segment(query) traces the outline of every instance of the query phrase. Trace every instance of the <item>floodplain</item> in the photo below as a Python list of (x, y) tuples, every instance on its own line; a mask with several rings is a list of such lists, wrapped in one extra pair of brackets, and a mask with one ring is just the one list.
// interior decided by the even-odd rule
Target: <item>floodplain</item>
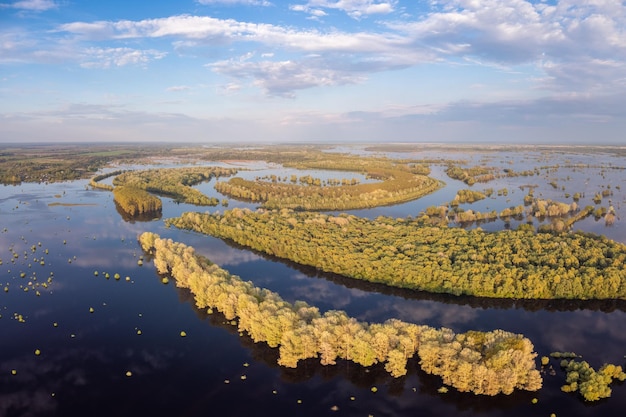
[[(626, 149), (617, 147), (482, 147), (405, 144), (373, 147), (365, 145), (240, 147), (157, 145), (152, 147), (129, 145), (5, 147), (1, 156), (0, 223), (0, 335), (0, 415), (70, 415), (205, 414), (212, 410), (235, 415), (338, 415), (619, 415), (626, 405), (624, 387), (617, 377), (598, 389), (585, 396), (573, 386), (557, 352), (573, 352), (597, 372), (604, 364), (625, 365), (625, 281)], [(281, 350), (243, 331), (236, 317), (199, 307), (194, 292), (177, 286), (177, 277), (156, 269), (154, 254), (143, 250), (137, 240), (147, 231), (195, 249), (195, 253), (255, 286), (277, 294), (290, 306), (302, 301), (322, 312), (338, 311), (366, 326), (395, 320), (459, 334), (503, 330), (532, 342), (535, 368), (542, 380), (541, 388), (488, 395), (470, 392), (432, 372), (417, 353), (406, 358), (406, 373), (398, 376), (385, 369), (385, 362), (360, 364), (341, 356), (326, 362), (327, 352), (281, 367)], [(554, 260), (546, 248), (536, 280), (558, 278), (556, 296), (532, 296), (537, 281), (523, 293), (473, 293), (455, 284), (418, 288), (365, 279), (368, 259), (422, 263), (417, 235), (426, 231), (453, 231), (458, 240), (433, 252), (438, 266), (456, 276), (479, 264), (488, 269), (495, 248), (464, 250), (468, 235), (500, 236), (498, 248), (522, 254), (507, 238), (514, 235), (530, 248), (538, 235), (553, 246)], [(374, 232), (359, 237), (364, 257), (356, 262), (363, 272), (351, 274), (350, 259), (337, 259), (340, 270), (322, 270), (320, 262), (302, 262), (297, 243), (294, 250), (247, 245), (245, 240), (177, 228), (177, 219), (205, 216), (220, 220), (250, 216), (264, 218), (263, 228), (248, 229), (249, 236), (261, 237), (284, 218), (286, 227), (306, 226), (335, 227), (354, 245), (352, 225), (392, 230), (409, 223), (416, 228), (397, 247), (387, 234), (381, 252), (368, 251)], [(120, 205), (110, 188), (132, 186), (162, 201), (157, 212), (130, 213), (123, 207), (133, 202), (127, 196)], [(560, 279), (582, 279), (594, 273), (580, 292), (561, 291)], [(523, 279), (529, 261), (512, 257), (501, 272), (518, 268)], [(178, 187), (153, 174), (169, 170), (177, 175)], [(319, 257), (327, 260), (336, 255), (318, 243)], [(571, 250), (572, 235), (585, 250)], [(186, 200), (185, 194), (207, 198)], [(480, 270), (471, 278), (480, 282)], [(447, 268), (457, 262), (461, 269)]]

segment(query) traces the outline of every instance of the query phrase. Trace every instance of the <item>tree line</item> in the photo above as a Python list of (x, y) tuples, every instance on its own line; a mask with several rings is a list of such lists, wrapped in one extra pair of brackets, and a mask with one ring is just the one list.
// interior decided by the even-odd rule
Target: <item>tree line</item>
[(194, 296), (197, 307), (211, 313), (215, 308), (229, 320), (235, 320), (239, 331), (249, 334), (253, 341), (267, 343), (270, 347), (279, 348), (279, 365), (295, 368), (300, 360), (319, 357), (322, 365), (334, 365), (337, 359), (349, 360), (366, 367), (383, 362), (387, 371), (396, 378), (407, 374), (407, 362), (417, 354), (420, 365), (425, 372), (440, 376), (444, 383), (460, 391), (486, 395), (509, 394), (516, 389), (535, 391), (541, 387), (542, 381), (536, 366), (532, 343), (521, 335), (499, 330), (484, 332), (472, 331), (458, 335), (446, 328), (437, 329), (393, 319), (380, 323), (367, 323), (350, 317), (343, 311), (331, 310), (322, 314), (318, 308), (301, 301), (291, 304), (272, 291), (254, 286), (251, 282), (243, 280), (196, 254), (193, 248), (169, 239), (162, 239), (154, 233), (147, 232), (138, 237), (142, 248), (153, 257), (157, 271), (162, 274), (170, 274), (176, 281), (177, 286), (189, 289)]
[(116, 176), (122, 174), (125, 170), (117, 170), (111, 172), (97, 175), (91, 178), (89, 184), (93, 188), (100, 189), (109, 191), (113, 191), (113, 186), (108, 184), (104, 184), (99, 182), (107, 178)]
[(166, 148), (162, 146), (153, 146), (149, 147), (120, 144), (111, 144), (103, 145), (91, 144), (87, 146), (71, 144), (27, 144), (23, 145), (6, 145), (0, 149), (0, 184), (18, 184), (22, 182), (55, 182), (76, 180), (89, 177), (112, 161), (150, 156), (167, 154)]
[(420, 218), (397, 219), (382, 217), (370, 220), (350, 215), (333, 216), (324, 214), (289, 210), (260, 210), (235, 209), (220, 213), (185, 213), (178, 218), (168, 219), (166, 224), (230, 240), (252, 249), (348, 277), (399, 287), (439, 293), (462, 294), (483, 297), (532, 299), (626, 299), (626, 245), (596, 235), (581, 233), (536, 233), (526, 228), (496, 232), (486, 232), (482, 230), (431, 226)]

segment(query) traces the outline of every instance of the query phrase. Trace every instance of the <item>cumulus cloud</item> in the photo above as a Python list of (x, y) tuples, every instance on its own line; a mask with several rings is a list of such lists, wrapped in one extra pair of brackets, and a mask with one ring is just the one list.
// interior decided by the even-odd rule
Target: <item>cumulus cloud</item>
[[(268, 23), (256, 23), (206, 16), (180, 15), (154, 19), (83, 22), (61, 24), (53, 34), (62, 34), (64, 42), (72, 42), (83, 47), (81, 66), (91, 68), (106, 68), (134, 64), (144, 65), (165, 55), (152, 49), (127, 49), (126, 44), (99, 46), (96, 42), (151, 42), (162, 38), (170, 40), (173, 51), (211, 57), (216, 60), (208, 65), (213, 71), (238, 80), (249, 80), (270, 95), (292, 97), (296, 91), (308, 88), (363, 82), (371, 73), (395, 70), (435, 62), (449, 62), (514, 69), (517, 65), (531, 67), (535, 70), (534, 86), (545, 91), (605, 94), (626, 89), (626, 9), (619, 0), (533, 2), (526, 0), (432, 0), (429, 12), (414, 16), (393, 14), (398, 2), (379, 0), (310, 0), (289, 6), (292, 11), (305, 12), (321, 18), (331, 11), (342, 11), (353, 17), (377, 15), (377, 26), (359, 27), (358, 31), (327, 29), (303, 29)], [(30, 51), (17, 45), (18, 38), (0, 45), (0, 61), (52, 59), (56, 56), (66, 56), (68, 51), (57, 45)], [(263, 59), (214, 58), (220, 54), (241, 54), (243, 49), (255, 51)], [(237, 0), (197, 0), (203, 5), (233, 3)], [(266, 3), (256, 0), (238, 0), (248, 4)], [(42, 0), (18, 3), (49, 4)]]
[(271, 95), (292, 97), (295, 91), (311, 87), (349, 84), (363, 81), (368, 72), (376, 72), (405, 67), (433, 59), (433, 55), (407, 49), (407, 39), (392, 33), (348, 32), (335, 31), (323, 32), (315, 30), (297, 30), (274, 25), (240, 22), (230, 19), (225, 20), (208, 17), (182, 15), (167, 18), (138, 21), (98, 22), (88, 23), (78, 22), (62, 25), (61, 30), (72, 33), (81, 38), (99, 40), (105, 38), (114, 39), (171, 37), (190, 40), (195, 43), (185, 42), (185, 48), (208, 47), (206, 43), (210, 39), (210, 45), (239, 43), (260, 44), (270, 49), (277, 48), (295, 54), (291, 60), (267, 60), (274, 57), (274, 52), (263, 52), (264, 60), (259, 62), (236, 59), (221, 60), (208, 65), (214, 71), (235, 78), (253, 78), (254, 84)]
[(615, 76), (626, 59), (626, 10), (618, 0), (601, 0), (585, 2), (562, 0), (553, 5), (522, 0), (485, 0), (480, 2), (465, 0), (434, 1), (435, 11), (415, 21), (387, 22), (385, 26), (414, 40), (417, 45), (426, 45), (449, 59), (456, 57), (478, 57), (484, 61), (508, 65), (533, 64), (546, 73), (546, 78), (538, 84), (543, 87), (584, 91), (603, 85), (611, 89), (623, 84), (623, 77)]
[(547, 45), (563, 42), (564, 37), (561, 28), (542, 18), (541, 13), (530, 3), (524, 0), (487, 0), (479, 2), (461, 1), (454, 0), (443, 2), (446, 6), (415, 21), (387, 23), (387, 27), (394, 29), (419, 42), (439, 51), (443, 55), (460, 55), (479, 56), (500, 62), (517, 63), (537, 59)]
[(350, 72), (326, 68), (315, 60), (306, 60), (301, 62), (291, 61), (251, 61), (246, 57), (242, 59), (221, 61), (209, 65), (214, 71), (235, 78), (250, 78), (254, 80), (254, 84), (273, 96), (294, 97), (295, 91), (313, 87), (351, 84), (363, 81), (363, 77)]

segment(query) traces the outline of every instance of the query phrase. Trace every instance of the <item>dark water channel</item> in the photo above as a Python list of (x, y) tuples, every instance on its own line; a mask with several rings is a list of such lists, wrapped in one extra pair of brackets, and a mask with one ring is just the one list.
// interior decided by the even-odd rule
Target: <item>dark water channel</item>
[[(626, 387), (614, 383), (612, 398), (591, 404), (559, 389), (566, 377), (553, 359), (556, 375), (545, 375), (543, 389), (535, 393), (517, 392), (509, 396), (486, 397), (454, 392), (439, 393), (440, 379), (423, 374), (414, 360), (406, 377), (394, 380), (381, 368), (364, 369), (347, 361), (325, 368), (310, 360), (293, 370), (276, 366), (277, 352), (242, 336), (218, 314), (208, 315), (195, 309), (190, 293), (162, 283), (148, 259), (140, 267), (141, 251), (135, 239), (144, 231), (153, 231), (189, 245), (229, 271), (279, 293), (289, 301), (304, 300), (323, 309), (340, 309), (361, 320), (380, 321), (390, 318), (450, 328), (456, 331), (503, 329), (529, 336), (540, 356), (556, 351), (575, 351), (596, 368), (606, 362), (624, 365), (626, 350), (626, 303), (619, 301), (533, 301), (487, 300), (418, 293), (362, 283), (263, 256), (210, 237), (164, 227), (162, 220), (126, 222), (116, 209), (110, 192), (88, 190), (87, 181), (0, 187), (0, 416), (213, 416), (337, 416), (550, 416), (621, 416), (626, 408)], [(575, 228), (602, 234), (626, 243), (625, 171), (605, 167), (626, 165), (623, 160), (610, 155), (502, 153), (445, 155), (446, 159), (464, 159), (471, 165), (507, 166), (519, 170), (551, 165), (536, 176), (505, 179), (474, 185), (472, 189), (507, 189), (508, 193), (466, 206), (476, 211), (497, 210), (521, 204), (526, 193), (519, 186), (536, 184), (535, 195), (567, 202), (564, 193), (584, 192), (580, 205), (592, 204), (593, 195), (610, 185), (613, 194), (610, 198), (620, 220), (610, 227), (592, 217), (576, 224)], [(360, 216), (416, 216), (428, 206), (448, 203), (465, 184), (446, 177), (442, 166), (432, 165), (433, 175), (447, 182), (447, 187), (425, 198), (401, 205), (352, 212)], [(212, 211), (226, 208), (198, 208), (164, 199), (163, 219), (189, 210)], [(290, 175), (280, 167), (259, 164), (242, 176)], [(204, 193), (218, 196), (211, 182), (198, 186)], [(500, 221), (479, 226), (493, 231), (507, 226)], [(256, 207), (252, 204), (229, 200), (229, 207)], [(436, 157), (419, 153), (414, 158)], [(608, 197), (600, 205), (609, 206)]]

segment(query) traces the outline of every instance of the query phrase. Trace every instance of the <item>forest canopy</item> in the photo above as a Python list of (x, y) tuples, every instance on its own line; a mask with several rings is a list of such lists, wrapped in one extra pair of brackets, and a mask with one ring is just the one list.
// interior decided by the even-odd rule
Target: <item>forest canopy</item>
[(256, 342), (265, 342), (271, 347), (279, 347), (279, 365), (295, 368), (300, 360), (319, 357), (322, 365), (334, 365), (337, 359), (349, 360), (366, 367), (383, 362), (387, 371), (396, 378), (407, 374), (407, 362), (417, 354), (420, 365), (425, 372), (440, 376), (444, 383), (461, 391), (487, 395), (510, 394), (516, 389), (535, 391), (541, 388), (542, 380), (535, 363), (536, 354), (532, 343), (521, 335), (499, 330), (488, 332), (472, 331), (458, 335), (448, 328), (438, 329), (391, 319), (383, 323), (368, 323), (351, 318), (343, 311), (331, 310), (321, 314), (318, 308), (301, 301), (292, 304), (282, 299), (277, 293), (258, 287), (234, 275), (196, 254), (193, 248), (146, 231), (138, 238), (143, 250), (152, 255), (158, 272), (175, 277), (177, 286), (189, 289), (194, 296), (197, 307), (211, 313), (215, 307), (228, 320), (235, 320), (239, 331), (247, 333)]
[(349, 277), (399, 287), (438, 293), (462, 294), (482, 297), (544, 299), (626, 299), (626, 245), (595, 235), (580, 233), (537, 233), (524, 229), (487, 232), (481, 230), (430, 226), (417, 219), (396, 219), (385, 217), (370, 220), (350, 215), (334, 215), (286, 210), (261, 210), (233, 209), (220, 214), (184, 213), (181, 217), (166, 220), (167, 224), (229, 240), (261, 252)]

